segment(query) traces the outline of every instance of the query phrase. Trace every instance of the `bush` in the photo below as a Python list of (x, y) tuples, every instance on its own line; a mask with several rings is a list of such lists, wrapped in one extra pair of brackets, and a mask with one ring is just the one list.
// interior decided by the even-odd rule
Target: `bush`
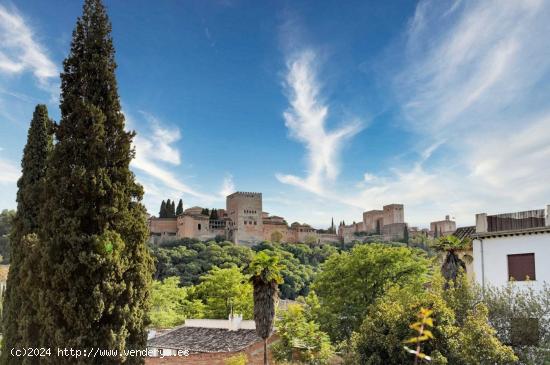
[[(360, 328), (354, 333), (347, 345), (347, 363), (372, 365), (385, 364), (403, 364), (412, 362), (410, 355), (403, 350), (403, 340), (410, 337), (409, 324), (415, 321), (416, 313), (422, 308), (429, 308), (433, 310), (434, 326), (432, 330), (434, 339), (423, 344), (422, 351), (432, 357), (431, 364), (436, 365), (448, 364), (457, 365), (486, 364), (513, 364), (517, 359), (511, 348), (502, 344), (497, 338), (495, 330), (488, 324), (488, 308), (482, 303), (476, 303), (471, 288), (462, 275), (457, 282), (457, 287), (452, 287), (447, 291), (442, 290), (444, 282), (440, 275), (436, 275), (429, 288), (422, 291), (408, 287), (402, 288), (394, 287), (376, 301), (369, 309)], [(459, 313), (466, 308), (466, 313)]]
[(281, 339), (280, 341), (273, 345), (273, 353), (274, 357), (278, 362), (287, 361), (294, 361), (301, 364), (327, 364), (334, 352), (328, 335), (320, 330), (318, 324), (309, 319), (303, 306), (295, 304), (289, 306), (287, 310), (281, 313), (280, 318), (276, 323), (277, 332)]
[(482, 299), (489, 309), (489, 321), (494, 328), (499, 339), (503, 342), (512, 346), (522, 365), (550, 364), (550, 355), (549, 351), (550, 345), (550, 288), (545, 282), (541, 290), (535, 290), (531, 287), (519, 289), (512, 283), (505, 288), (485, 288)]

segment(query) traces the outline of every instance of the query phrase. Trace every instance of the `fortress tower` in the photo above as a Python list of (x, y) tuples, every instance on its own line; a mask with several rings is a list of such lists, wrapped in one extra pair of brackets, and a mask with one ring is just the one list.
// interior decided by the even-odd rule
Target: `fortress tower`
[(226, 197), (226, 209), (228, 217), (232, 220), (232, 226), (229, 231), (230, 238), (234, 243), (251, 246), (258, 243), (260, 243), (263, 239), (262, 197), (262, 193), (244, 192), (236, 192)]

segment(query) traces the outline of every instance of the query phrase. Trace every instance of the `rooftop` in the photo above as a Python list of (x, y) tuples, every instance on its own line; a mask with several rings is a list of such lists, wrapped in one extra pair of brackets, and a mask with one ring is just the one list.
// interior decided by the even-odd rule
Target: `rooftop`
[(454, 236), (460, 239), (468, 238), (472, 238), (472, 237), (476, 232), (476, 227), (474, 226), (469, 226), (465, 227), (461, 227), (457, 228), (453, 235)]
[(261, 340), (257, 335), (255, 329), (244, 329), (232, 330), (221, 328), (216, 328), (194, 327), (182, 326), (159, 336), (148, 340), (147, 347), (188, 350), (192, 353), (205, 353), (232, 352), (241, 350)]

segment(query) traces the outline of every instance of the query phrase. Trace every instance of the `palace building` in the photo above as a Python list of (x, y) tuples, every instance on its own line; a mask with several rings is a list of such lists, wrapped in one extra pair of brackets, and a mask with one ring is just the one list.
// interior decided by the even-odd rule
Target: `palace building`
[(220, 238), (244, 245), (251, 246), (266, 241), (297, 242), (320, 243), (341, 241), (341, 237), (336, 234), (335, 229), (324, 231), (317, 230), (308, 225), (295, 222), (289, 225), (283, 217), (271, 216), (263, 210), (261, 193), (249, 192), (236, 192), (226, 197), (226, 209), (217, 209), (217, 219), (212, 219), (204, 213), (203, 207), (195, 207), (189, 208), (175, 218), (163, 218), (149, 217), (148, 222), (151, 235), (150, 239), (151, 243), (157, 243), (167, 240), (172, 240), (182, 238), (195, 238), (203, 241)]

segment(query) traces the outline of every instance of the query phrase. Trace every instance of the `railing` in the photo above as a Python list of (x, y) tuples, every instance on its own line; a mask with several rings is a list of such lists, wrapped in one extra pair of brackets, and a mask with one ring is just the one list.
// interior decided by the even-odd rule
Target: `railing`
[(493, 232), (515, 230), (543, 227), (545, 226), (545, 212), (542, 208), (541, 210), (534, 210), (510, 213), (487, 216), (487, 228), (489, 232)]

